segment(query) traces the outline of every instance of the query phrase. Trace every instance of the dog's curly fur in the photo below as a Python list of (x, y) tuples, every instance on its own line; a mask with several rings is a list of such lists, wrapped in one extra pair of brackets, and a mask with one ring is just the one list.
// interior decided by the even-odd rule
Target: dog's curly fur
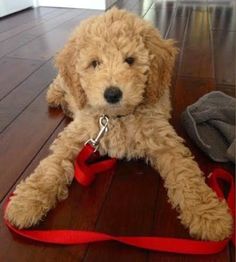
[[(32, 175), (18, 185), (6, 210), (6, 218), (13, 224), (20, 228), (29, 227), (39, 222), (46, 213), (55, 205), (57, 200), (66, 199), (68, 192), (67, 187), (73, 179), (73, 160), (86, 140), (96, 135), (98, 131), (98, 119), (101, 114), (109, 115), (109, 133), (102, 139), (99, 151), (103, 154), (118, 158), (145, 158), (160, 174), (164, 180), (170, 203), (179, 211), (179, 217), (183, 225), (189, 228), (190, 234), (197, 238), (211, 240), (221, 240), (231, 235), (232, 219), (227, 205), (224, 200), (219, 200), (216, 195), (206, 184), (202, 173), (188, 148), (184, 146), (183, 139), (179, 137), (169, 123), (171, 107), (168, 88), (170, 84), (171, 73), (177, 51), (172, 40), (163, 40), (158, 31), (147, 22), (134, 15), (122, 10), (113, 9), (100, 16), (91, 18), (83, 22), (75, 31), (66, 45), (56, 58), (56, 65), (59, 70), (59, 74), (49, 88), (47, 98), (50, 106), (61, 106), (67, 114), (74, 119), (57, 138), (51, 147), (51, 154), (39, 164)], [(123, 92), (122, 100), (116, 104), (108, 104), (104, 98), (104, 90), (110, 86), (118, 86)], [(130, 65), (126, 61), (126, 57), (134, 57), (134, 63)]]

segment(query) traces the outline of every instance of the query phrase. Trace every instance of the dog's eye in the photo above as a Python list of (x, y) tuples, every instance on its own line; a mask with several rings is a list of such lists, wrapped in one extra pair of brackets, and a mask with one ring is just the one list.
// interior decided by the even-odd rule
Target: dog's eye
[(95, 68), (101, 63), (99, 61), (95, 60), (94, 60), (91, 62), (91, 66), (94, 68)]
[(127, 57), (125, 60), (125, 61), (127, 64), (132, 65), (134, 63), (135, 59), (132, 57)]

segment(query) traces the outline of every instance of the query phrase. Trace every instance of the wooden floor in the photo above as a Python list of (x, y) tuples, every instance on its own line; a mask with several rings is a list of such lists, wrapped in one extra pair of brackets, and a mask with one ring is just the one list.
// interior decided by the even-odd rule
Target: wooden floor
[[(19, 181), (29, 175), (41, 159), (47, 155), (49, 146), (60, 131), (69, 123), (60, 110), (49, 110), (45, 100), (46, 88), (55, 76), (56, 72), (52, 65), (52, 58), (58, 49), (62, 47), (73, 28), (86, 18), (103, 12), (98, 11), (58, 8), (41, 8), (28, 10), (0, 19), (0, 198), (1, 202), (0, 229), (0, 262), (31, 261), (71, 261), (100, 262), (187, 261), (223, 261), (234, 261), (234, 248), (229, 246), (219, 254), (208, 256), (196, 256), (149, 252), (115, 243), (104, 243), (88, 245), (63, 247), (43, 244), (27, 241), (11, 234), (3, 224), (2, 213), (3, 202)], [(185, 138), (202, 169), (207, 173), (216, 165), (197, 149), (188, 138), (182, 128), (179, 119), (180, 113), (190, 104), (206, 93), (216, 89), (235, 96), (235, 65), (236, 9), (234, 0), (224, 1), (205, 0), (193, 1), (171, 1), (133, 0), (120, 0), (117, 5), (127, 9), (153, 22), (165, 38), (175, 38), (180, 49), (172, 81), (173, 123), (178, 133)], [(177, 219), (177, 213), (168, 205), (166, 193), (159, 175), (141, 161), (121, 161), (114, 176), (100, 176), (90, 188), (82, 188), (74, 182), (71, 187), (69, 198), (57, 206), (38, 228), (62, 228), (94, 230), (115, 234), (153, 235), (189, 238), (188, 233)], [(233, 170), (233, 166), (226, 165), (226, 168)]]

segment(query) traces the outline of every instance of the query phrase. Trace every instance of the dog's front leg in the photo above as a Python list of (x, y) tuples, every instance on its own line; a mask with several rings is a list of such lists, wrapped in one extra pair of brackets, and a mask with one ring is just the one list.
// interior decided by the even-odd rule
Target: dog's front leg
[(75, 120), (67, 126), (59, 135), (51, 147), (52, 153), (48, 157), (41, 161), (37, 168), (34, 171), (26, 180), (21, 182), (16, 188), (11, 198), (6, 210), (5, 216), (11, 223), (19, 228), (26, 228), (38, 223), (49, 210), (55, 206), (57, 200), (62, 200), (66, 198), (68, 194), (68, 190), (67, 186), (72, 182), (73, 176), (73, 161), (77, 153), (78, 153), (87, 137), (85, 130), (81, 128), (78, 122)]
[(162, 124), (159, 122), (154, 134), (147, 139), (148, 151), (148, 158), (153, 166), (157, 169), (164, 180), (164, 184), (167, 190), (169, 200), (174, 208), (178, 210), (180, 214), (179, 217), (183, 225), (189, 228), (190, 234), (195, 237), (201, 239), (218, 241), (230, 236), (232, 228), (232, 218), (229, 212), (229, 209), (225, 201), (219, 200), (213, 190), (206, 185), (203, 174), (194, 160), (189, 149), (184, 146), (182, 138), (178, 137), (171, 125), (167, 121), (163, 120)]

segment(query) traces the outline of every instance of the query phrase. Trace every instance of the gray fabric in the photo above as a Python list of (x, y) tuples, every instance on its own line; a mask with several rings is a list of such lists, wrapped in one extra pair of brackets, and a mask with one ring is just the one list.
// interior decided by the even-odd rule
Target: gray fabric
[(236, 140), (235, 138), (232, 144), (231, 144), (227, 151), (227, 155), (228, 159), (235, 163), (235, 152), (236, 144)]
[(235, 135), (235, 117), (236, 99), (225, 94), (219, 91), (214, 91), (207, 94), (202, 97), (195, 103), (187, 107), (185, 111), (182, 114), (181, 119), (184, 127), (189, 135), (199, 147), (215, 161), (220, 162), (226, 162), (231, 161), (235, 163), (235, 148), (236, 144)]

